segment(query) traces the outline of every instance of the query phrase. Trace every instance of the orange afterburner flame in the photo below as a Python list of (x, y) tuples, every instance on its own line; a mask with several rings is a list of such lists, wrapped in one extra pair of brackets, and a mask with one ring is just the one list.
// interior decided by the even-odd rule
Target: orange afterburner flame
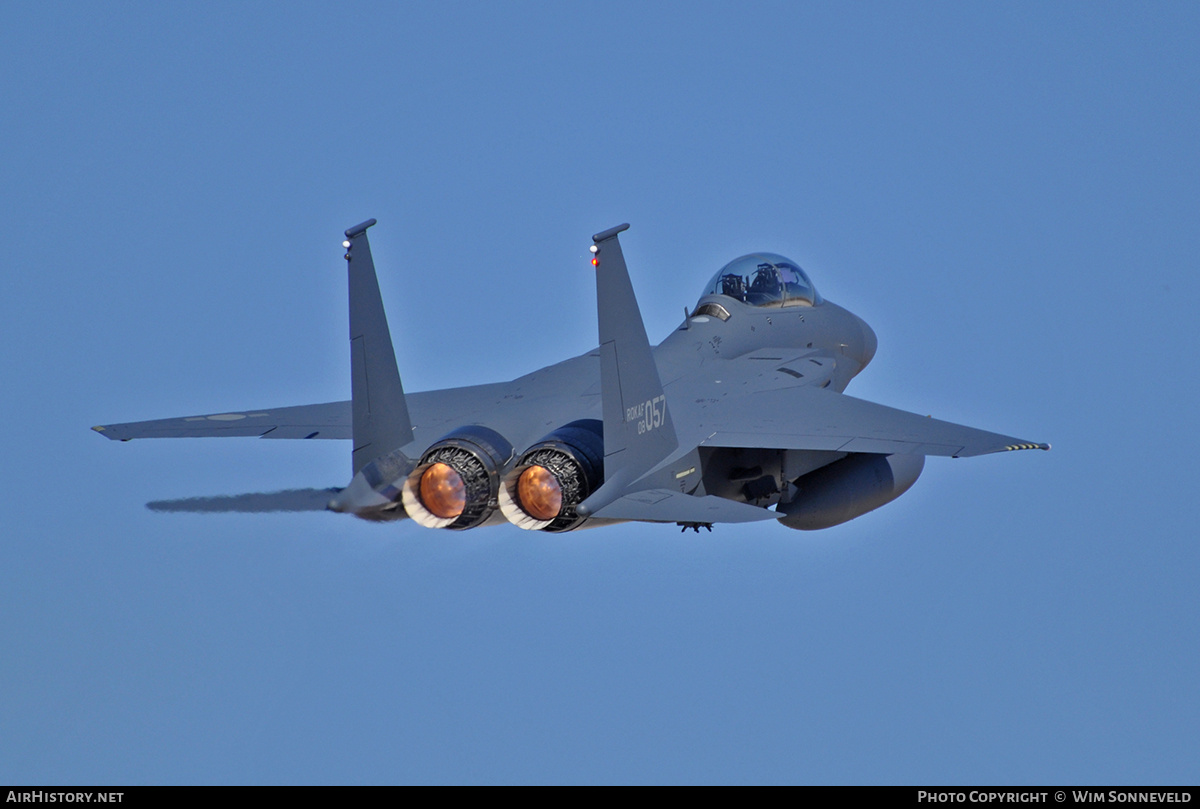
[(534, 465), (522, 472), (518, 480), (518, 499), (523, 510), (532, 517), (538, 520), (552, 520), (559, 516), (562, 506), (562, 488), (556, 477), (545, 467)]
[(421, 476), (419, 484), (419, 493), (421, 502), (430, 513), (441, 519), (451, 519), (461, 515), (466, 505), (465, 485), (461, 476), (450, 465), (439, 462), (430, 466)]

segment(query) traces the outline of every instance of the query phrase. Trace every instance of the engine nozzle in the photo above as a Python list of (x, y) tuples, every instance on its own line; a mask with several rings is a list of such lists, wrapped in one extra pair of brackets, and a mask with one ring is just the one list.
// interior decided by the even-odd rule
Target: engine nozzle
[(525, 529), (557, 532), (571, 530), (583, 524), (587, 520), (575, 510), (603, 481), (603, 444), (601, 423), (596, 420), (581, 420), (564, 426), (547, 436), (524, 452), (516, 466), (503, 478), (498, 495), (499, 507), (503, 515), (513, 524)]
[(459, 530), (475, 527), (484, 523), (493, 515), (498, 506), (497, 493), (500, 486), (500, 472), (513, 454), (512, 446), (495, 431), (478, 425), (471, 425), (459, 429), (432, 445), (403, 484), (402, 495), (405, 511), (419, 524), (425, 527)]

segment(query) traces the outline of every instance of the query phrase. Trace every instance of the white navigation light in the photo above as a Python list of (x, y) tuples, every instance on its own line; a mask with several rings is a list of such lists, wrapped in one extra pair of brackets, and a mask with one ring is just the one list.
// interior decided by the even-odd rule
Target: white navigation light
[(588, 249), (594, 254), (599, 252), (599, 249), (598, 245), (593, 245)]
[(344, 242), (343, 240), (342, 246), (347, 249), (351, 247), (351, 243), (349, 240), (345, 240)]

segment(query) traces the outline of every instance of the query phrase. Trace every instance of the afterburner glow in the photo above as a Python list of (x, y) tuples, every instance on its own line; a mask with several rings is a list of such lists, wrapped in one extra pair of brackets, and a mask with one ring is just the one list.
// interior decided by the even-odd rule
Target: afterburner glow
[(447, 464), (439, 462), (431, 465), (421, 476), (419, 489), (421, 502), (430, 513), (439, 518), (446, 519), (458, 517), (463, 511), (466, 505), (465, 484), (460, 474)]
[(520, 476), (518, 482), (518, 497), (521, 507), (531, 516), (539, 520), (551, 520), (558, 516), (562, 507), (562, 488), (558, 480), (549, 470), (542, 466), (534, 465), (525, 470)]

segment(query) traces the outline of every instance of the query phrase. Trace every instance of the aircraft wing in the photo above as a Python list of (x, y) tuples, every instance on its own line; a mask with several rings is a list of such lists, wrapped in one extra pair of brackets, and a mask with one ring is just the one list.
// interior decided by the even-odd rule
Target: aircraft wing
[(351, 402), (344, 401), (328, 403), (256, 410), (239, 411), (128, 423), (97, 426), (92, 429), (109, 439), (125, 441), (137, 438), (232, 437), (348, 439), (352, 438), (352, 425)]
[[(585, 390), (593, 381), (598, 358), (585, 355), (538, 371), (510, 382), (410, 393), (406, 394), (414, 440), (422, 449), (451, 430), (465, 424), (482, 424), (498, 431), (515, 445), (526, 446), (569, 420), (598, 416), (599, 395), (589, 395)], [(353, 439), (352, 403), (348, 401), (239, 411), (98, 426), (92, 429), (113, 440), (156, 438), (254, 437), (285, 439)]]
[(677, 414), (676, 423), (695, 424), (690, 436), (698, 446), (789, 449), (891, 454), (917, 454), (962, 457), (1025, 449), (1049, 449), (1049, 444), (1040, 444), (907, 412), (824, 389), (797, 387), (726, 396), (715, 400), (703, 400), (689, 408), (689, 419)]
[[(699, 403), (672, 402), (681, 442), (697, 446), (823, 450), (896, 454), (914, 453), (962, 457), (1010, 450), (1046, 448), (1046, 445), (922, 416), (820, 388), (792, 387), (703, 400)], [(239, 411), (99, 426), (92, 429), (113, 440), (198, 437), (255, 437), (285, 439), (352, 439), (350, 401), (330, 403)], [(453, 412), (453, 417), (481, 423), (508, 422), (520, 408), (496, 394), (478, 408), (452, 407), (468, 397), (435, 394), (414, 394), (422, 420), (434, 420), (423, 412), (473, 410), (477, 412)], [(562, 399), (549, 409), (571, 414), (572, 418), (584, 416), (595, 401), (571, 403), (572, 392), (563, 391)], [(525, 432), (500, 423), (493, 425), (504, 432)]]

